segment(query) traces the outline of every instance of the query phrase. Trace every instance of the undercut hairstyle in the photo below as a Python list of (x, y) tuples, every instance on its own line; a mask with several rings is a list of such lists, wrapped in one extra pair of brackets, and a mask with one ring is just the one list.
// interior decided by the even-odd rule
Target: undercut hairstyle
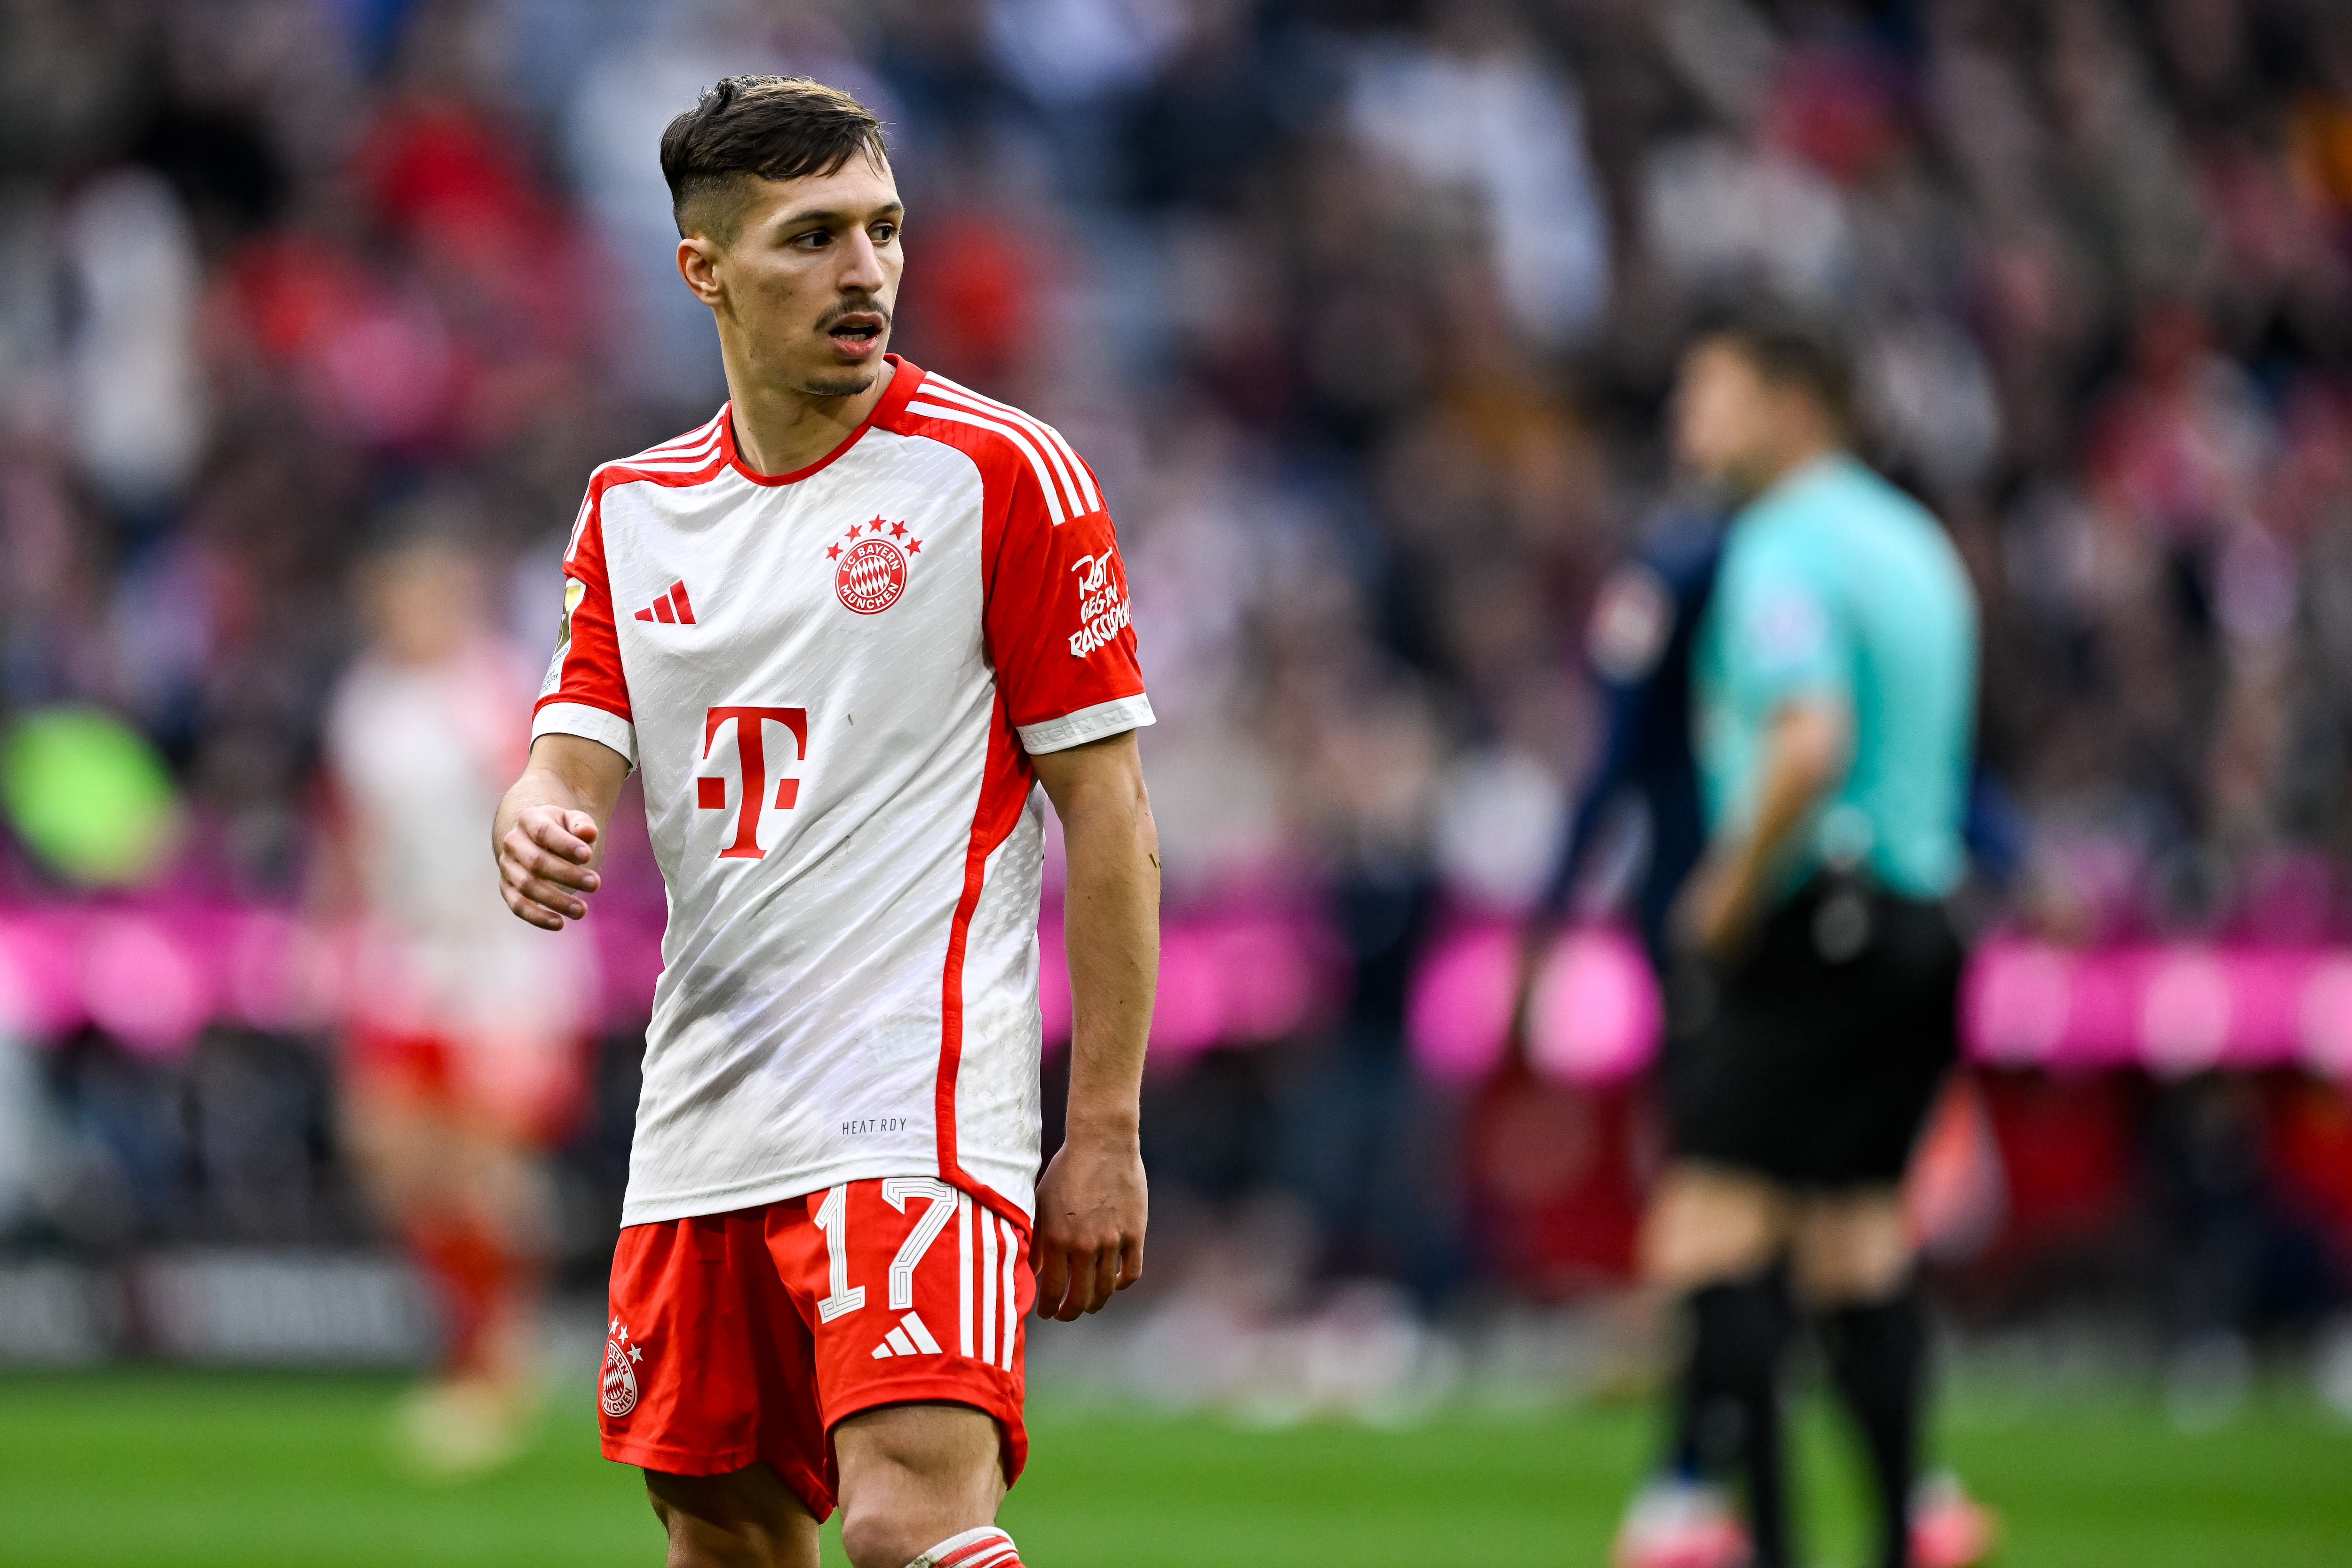
[(704, 89), (696, 106), (672, 120), (661, 138), (660, 159), (680, 237), (699, 234), (727, 245), (736, 237), (754, 178), (775, 181), (831, 174), (861, 153), (881, 169), (888, 166), (887, 146), (880, 121), (848, 93), (806, 78), (739, 74)]
[(1701, 321), (1696, 339), (1726, 342), (1748, 361), (1762, 380), (1772, 385), (1794, 385), (1814, 395), (1842, 429), (1854, 429), (1855, 382), (1852, 351), (1845, 333), (1832, 321), (1814, 312), (1780, 301), (1739, 305), (1711, 315)]

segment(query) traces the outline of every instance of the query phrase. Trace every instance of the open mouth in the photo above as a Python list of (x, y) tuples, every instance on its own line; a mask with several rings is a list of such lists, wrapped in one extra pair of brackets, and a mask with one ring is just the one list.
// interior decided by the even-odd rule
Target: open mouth
[(877, 313), (867, 311), (846, 313), (826, 326), (825, 333), (842, 353), (856, 357), (861, 357), (873, 352), (887, 331), (887, 319)]

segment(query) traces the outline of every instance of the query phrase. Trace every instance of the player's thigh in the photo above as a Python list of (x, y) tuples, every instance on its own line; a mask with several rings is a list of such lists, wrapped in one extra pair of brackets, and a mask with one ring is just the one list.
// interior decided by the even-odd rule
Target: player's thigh
[(1682, 1160), (1670, 1166), (1662, 1177), (1645, 1215), (1641, 1247), (1642, 1274), (1646, 1283), (1671, 1290), (1685, 1291), (1758, 1273), (1776, 1262), (1787, 1247), (1793, 1207), (1787, 1191), (1765, 1176), (1730, 1167)]
[(709, 1476), (676, 1475), (650, 1469), (644, 1471), (649, 1499), (668, 1536), (667, 1568), (818, 1568), (820, 1562), (818, 1522), (800, 1499), (771, 1466), (762, 1461), (741, 1470)]
[(1827, 1307), (1883, 1300), (1902, 1287), (1912, 1268), (1914, 1250), (1900, 1188), (1892, 1184), (1874, 1185), (1807, 1196), (1797, 1212), (1791, 1249), (1795, 1284), (1800, 1296), (1811, 1304)]
[(401, 1213), (446, 1206), (457, 1193), (448, 1173), (457, 1128), (444, 1105), (403, 1085), (362, 1080), (347, 1089), (343, 1107), (344, 1131), (363, 1179), (374, 1199)]
[(833, 1438), (840, 1473), (844, 1548), (858, 1568), (874, 1564), (898, 1568), (945, 1539), (992, 1522), (1007, 1488), (1001, 1459), (1002, 1440), (996, 1417), (973, 1406), (943, 1402), (881, 1405), (846, 1417), (834, 1428)]

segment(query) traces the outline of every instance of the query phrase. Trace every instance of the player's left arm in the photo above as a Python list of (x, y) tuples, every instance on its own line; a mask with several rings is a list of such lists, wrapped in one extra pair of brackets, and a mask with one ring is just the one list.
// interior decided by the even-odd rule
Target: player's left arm
[(1148, 1198), (1139, 1145), (1139, 1091), (1159, 963), (1160, 864), (1157, 837), (1133, 730), (1036, 757), (1032, 762), (1063, 826), (1067, 868), (1064, 923), (1073, 1004), (1070, 1090), (1065, 1140), (1038, 1185), (1034, 1259), (1039, 1280), (1038, 1312), (1064, 1322), (1096, 1310), (1142, 1276)]

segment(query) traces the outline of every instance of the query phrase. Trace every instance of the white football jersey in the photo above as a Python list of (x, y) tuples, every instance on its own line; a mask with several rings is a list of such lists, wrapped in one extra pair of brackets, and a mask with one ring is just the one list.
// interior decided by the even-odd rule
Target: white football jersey
[(698, 431), (595, 471), (566, 556), (565, 621), (532, 727), (608, 744), (641, 770), (651, 841), (667, 887), (669, 915), (646, 1049), (624, 1225), (724, 1213), (873, 1176), (934, 1175), (1027, 1215), (1039, 1159), (1041, 1035), (1036, 955), (1043, 820), (1029, 758), (1150, 724), (1115, 534), (1093, 473), (1051, 427), (892, 356), (894, 378), (866, 422), (817, 464), (782, 478), (755, 474), (738, 457), (727, 408)]
[(480, 1082), (485, 1055), (568, 1053), (589, 1030), (597, 979), (589, 932), (570, 931), (552, 941), (510, 916), (496, 887), (479, 875), (483, 828), (523, 760), (528, 733), (520, 704), (530, 693), (534, 670), (530, 658), (503, 642), (484, 640), (425, 667), (363, 654), (345, 672), (330, 706), (325, 731), (326, 761), (358, 863), (358, 907), (350, 938), (364, 955), (366, 984), (348, 988), (345, 1024), (383, 1037), (428, 1037), (473, 1057), (471, 1080)]

